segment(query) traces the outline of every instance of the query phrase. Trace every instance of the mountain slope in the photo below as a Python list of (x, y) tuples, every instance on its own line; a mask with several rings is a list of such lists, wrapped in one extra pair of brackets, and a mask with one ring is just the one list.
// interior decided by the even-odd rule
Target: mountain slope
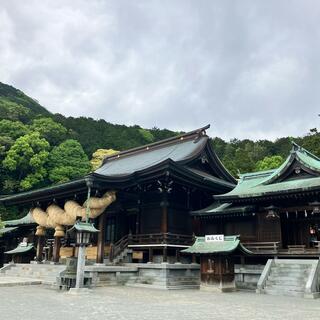
[(38, 102), (26, 95), (21, 91), (9, 85), (0, 82), (0, 103), (11, 103), (9, 102), (28, 108), (33, 115), (39, 115), (48, 116), (51, 114), (48, 110), (41, 106)]
[(60, 114), (53, 114), (46, 109), (33, 99), (24, 94), (23, 92), (9, 85), (0, 82), (0, 119), (18, 120), (26, 124), (31, 123), (35, 118), (44, 117), (50, 117), (55, 121), (60, 123), (69, 130), (68, 138), (72, 138), (78, 140), (82, 145), (84, 150), (89, 157), (99, 148), (121, 150), (127, 149), (150, 143), (176, 135), (177, 133), (166, 129), (162, 130), (155, 128), (149, 130), (141, 128), (140, 126), (129, 126), (112, 124), (104, 120), (95, 120), (91, 118), (81, 117), (76, 118), (72, 117), (66, 117)]

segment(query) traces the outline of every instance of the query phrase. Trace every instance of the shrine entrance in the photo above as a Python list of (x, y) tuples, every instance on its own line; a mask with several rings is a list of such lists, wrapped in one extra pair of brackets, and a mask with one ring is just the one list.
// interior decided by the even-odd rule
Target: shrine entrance
[(282, 249), (291, 249), (295, 247), (303, 249), (318, 249), (320, 241), (320, 218), (307, 213), (296, 212), (282, 215), (280, 219), (281, 223), (282, 245)]

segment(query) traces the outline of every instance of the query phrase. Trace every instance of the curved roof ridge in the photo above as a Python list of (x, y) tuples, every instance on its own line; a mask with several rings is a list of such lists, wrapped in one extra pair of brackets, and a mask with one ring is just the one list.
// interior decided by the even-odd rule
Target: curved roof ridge
[(289, 155), (282, 165), (275, 170), (273, 174), (266, 178), (266, 180), (260, 183), (264, 185), (269, 184), (273, 182), (281, 176), (292, 164), (295, 160), (301, 163), (307, 167), (312, 169), (318, 172), (320, 171), (320, 159), (315, 155), (309, 151), (300, 146), (292, 140), (292, 149)]
[(120, 158), (121, 157), (127, 156), (141, 152), (154, 149), (160, 147), (164, 147), (170, 145), (174, 143), (181, 142), (185, 141), (185, 139), (189, 140), (202, 136), (206, 136), (206, 131), (209, 127), (210, 129), (210, 124), (186, 133), (181, 134), (170, 138), (165, 139), (155, 142), (141, 146), (118, 152), (109, 156), (105, 157), (101, 166), (102, 166), (108, 161)]
[(268, 170), (264, 170), (248, 173), (244, 173), (239, 175), (240, 179), (252, 179), (265, 175), (269, 175), (273, 173), (277, 169), (270, 169)]
[(296, 142), (292, 141), (291, 142), (293, 146), (292, 147), (291, 153), (295, 152), (295, 153), (299, 152), (303, 152), (304, 153), (315, 160), (319, 161), (320, 163), (320, 158), (318, 157), (314, 154), (308, 150), (297, 144)]

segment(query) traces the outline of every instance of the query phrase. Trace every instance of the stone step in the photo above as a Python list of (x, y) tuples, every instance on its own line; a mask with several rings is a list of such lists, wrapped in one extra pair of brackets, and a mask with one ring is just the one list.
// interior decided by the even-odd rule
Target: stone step
[(292, 285), (274, 284), (267, 284), (266, 287), (266, 289), (272, 289), (280, 291), (289, 292), (293, 291), (300, 292), (304, 292), (304, 286), (298, 285)]
[(0, 287), (16, 286), (35, 285), (39, 285), (41, 284), (41, 280), (32, 279), (20, 278), (19, 279), (12, 277), (7, 277), (5, 278), (1, 278), (0, 285)]
[(289, 296), (302, 297), (304, 296), (304, 292), (290, 291), (286, 291), (274, 289), (265, 288), (263, 291), (264, 293), (272, 295)]
[(272, 266), (271, 271), (281, 272), (298, 273), (305, 272), (309, 272), (310, 270), (310, 268), (283, 268), (273, 267)]
[(291, 286), (300, 286), (305, 287), (306, 283), (306, 281), (302, 281), (300, 280), (298, 281), (290, 279), (284, 281), (284, 280), (275, 279), (269, 280), (269, 278), (266, 282), (266, 285), (274, 285)]
[(280, 276), (276, 274), (272, 273), (268, 276), (268, 280), (273, 280), (286, 281), (290, 280), (295, 281), (307, 281), (308, 277), (308, 275), (290, 276), (292, 275), (288, 274)]
[(275, 265), (277, 267), (295, 268), (310, 268), (310, 264), (306, 264), (290, 263), (282, 263), (276, 262)]
[(277, 264), (273, 265), (273, 267), (286, 268), (298, 268), (302, 269), (306, 268), (310, 268), (310, 265), (294, 264)]
[(310, 272), (302, 271), (296, 271), (292, 272), (294, 271), (289, 272), (276, 270), (271, 270), (271, 274), (273, 275), (282, 276), (299, 277), (303, 276), (307, 276), (309, 273)]

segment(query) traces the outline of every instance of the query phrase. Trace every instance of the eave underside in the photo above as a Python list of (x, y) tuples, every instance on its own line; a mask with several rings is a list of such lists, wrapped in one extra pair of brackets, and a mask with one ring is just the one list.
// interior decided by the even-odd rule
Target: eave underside
[(0, 201), (6, 205), (22, 204), (62, 199), (72, 198), (72, 197), (86, 194), (89, 185), (94, 190), (104, 191), (111, 190), (122, 191), (137, 185), (142, 185), (162, 178), (171, 179), (180, 184), (187, 186), (194, 187), (214, 193), (223, 193), (231, 190), (233, 186), (232, 184), (214, 177), (211, 179), (206, 175), (199, 174), (191, 171), (186, 168), (171, 161), (167, 160), (161, 164), (147, 170), (143, 170), (129, 175), (117, 176), (109, 176), (99, 175), (95, 173), (90, 174), (84, 178), (63, 184), (8, 196), (1, 198)]

